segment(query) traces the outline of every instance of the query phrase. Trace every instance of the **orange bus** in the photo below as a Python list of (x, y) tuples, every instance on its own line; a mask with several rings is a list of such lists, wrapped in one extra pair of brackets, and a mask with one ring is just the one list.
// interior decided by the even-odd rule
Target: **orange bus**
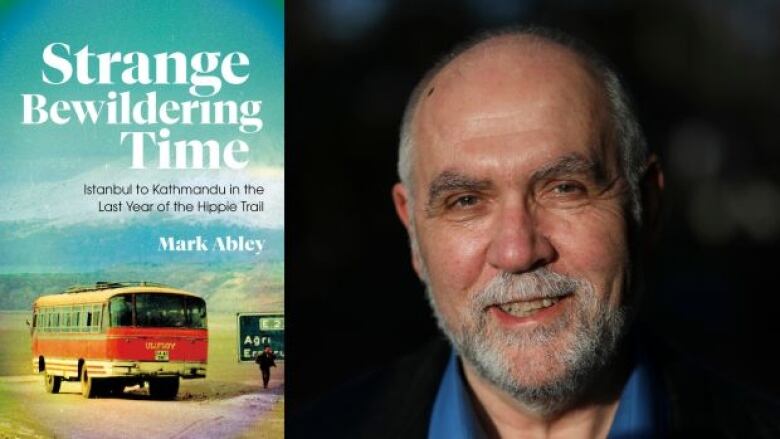
[(127, 282), (117, 283), (99, 282), (93, 286), (71, 288), (63, 293), (39, 297), (33, 304), (32, 335), (33, 368), (36, 373), (43, 374), (46, 392), (58, 393), (62, 381), (80, 381), (82, 394), (86, 399), (96, 396), (122, 393), (126, 386), (148, 385), (151, 397), (161, 399), (174, 399), (179, 390), (179, 379), (205, 378), (207, 361), (208, 339), (205, 301), (197, 295), (160, 284), (145, 282)]

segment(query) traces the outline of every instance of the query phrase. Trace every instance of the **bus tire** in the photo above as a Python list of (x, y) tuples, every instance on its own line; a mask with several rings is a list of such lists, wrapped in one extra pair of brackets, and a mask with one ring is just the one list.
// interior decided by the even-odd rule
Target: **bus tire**
[(84, 398), (94, 398), (98, 393), (98, 384), (95, 379), (89, 376), (86, 370), (83, 370), (81, 380), (81, 393)]
[(164, 377), (162, 378), (154, 378), (149, 380), (149, 393), (152, 398), (162, 400), (170, 400), (175, 399), (179, 388), (179, 377)]
[(50, 374), (48, 372), (44, 372), (44, 382), (45, 388), (47, 393), (55, 394), (59, 392), (61, 384), (62, 377)]

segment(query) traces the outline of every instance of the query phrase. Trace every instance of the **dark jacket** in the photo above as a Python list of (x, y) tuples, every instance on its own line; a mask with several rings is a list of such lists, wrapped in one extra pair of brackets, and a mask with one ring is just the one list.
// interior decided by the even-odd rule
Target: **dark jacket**
[[(400, 360), (391, 367), (366, 375), (298, 414), (293, 414), (287, 425), (286, 438), (400, 438), (405, 439), (426, 438), (433, 404), (450, 352), (448, 342), (436, 339), (416, 354)], [(705, 437), (710, 438), (780, 438), (780, 407), (776, 401), (720, 380), (664, 350), (650, 349), (653, 360), (664, 359), (657, 363), (668, 400), (669, 436), (673, 438)]]
[(262, 352), (255, 357), (255, 362), (259, 365), (260, 369), (269, 370), (271, 366), (275, 367), (275, 354), (271, 353)]

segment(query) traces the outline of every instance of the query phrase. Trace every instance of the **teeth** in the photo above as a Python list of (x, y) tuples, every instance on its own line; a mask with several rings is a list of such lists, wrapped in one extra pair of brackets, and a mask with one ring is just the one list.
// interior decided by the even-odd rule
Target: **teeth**
[(513, 302), (499, 305), (500, 309), (516, 317), (524, 317), (532, 314), (540, 309), (549, 307), (558, 302), (561, 298), (545, 298), (537, 300)]

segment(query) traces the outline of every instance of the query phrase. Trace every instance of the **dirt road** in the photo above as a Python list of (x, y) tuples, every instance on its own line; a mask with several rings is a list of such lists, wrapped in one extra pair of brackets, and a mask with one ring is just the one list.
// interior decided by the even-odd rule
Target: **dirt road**
[(88, 400), (81, 397), (79, 383), (63, 382), (60, 394), (45, 394), (41, 376), (0, 377), (0, 392), (5, 402), (0, 407), (0, 437), (37, 438), (144, 438), (214, 438), (227, 439), (245, 435), (283, 396), (283, 372), (279, 371), (268, 390), (262, 390), (255, 379), (239, 383), (201, 382), (183, 382), (177, 401), (152, 401), (143, 389), (131, 388), (123, 396)]

